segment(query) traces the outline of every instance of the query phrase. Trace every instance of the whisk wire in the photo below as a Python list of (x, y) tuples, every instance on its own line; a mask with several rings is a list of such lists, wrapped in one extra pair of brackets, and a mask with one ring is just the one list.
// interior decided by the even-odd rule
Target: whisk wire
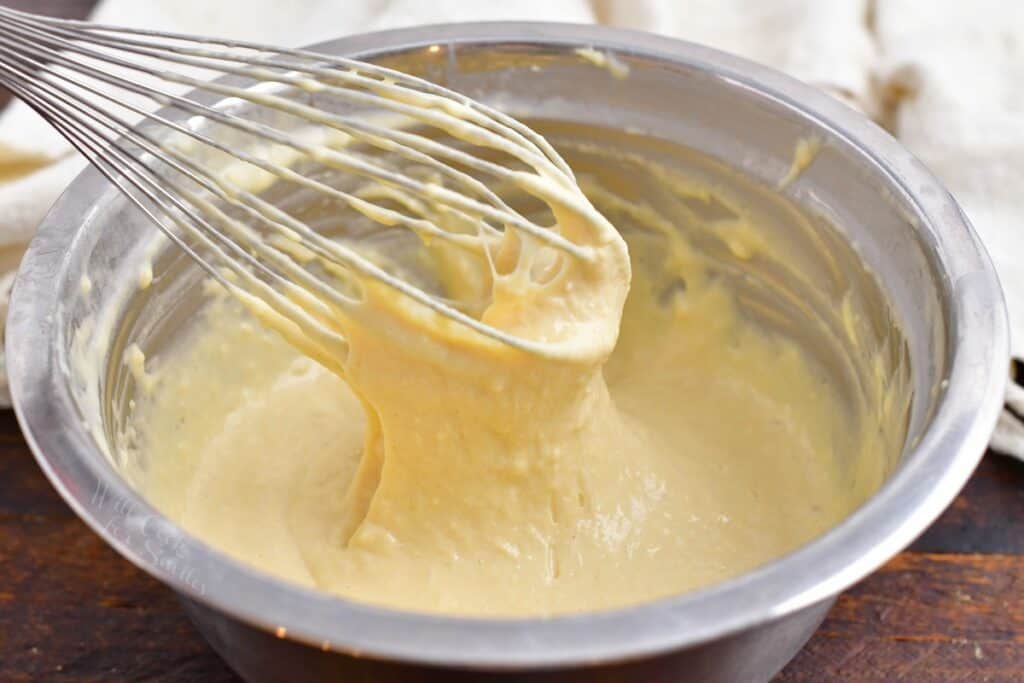
[[(11, 15), (18, 21), (43, 25), (48, 28), (65, 27), (85, 31), (95, 37), (105, 34), (113, 35), (115, 41), (112, 46), (119, 47), (123, 42), (144, 47), (158, 44), (169, 52), (194, 55), (195, 49), (165, 42), (128, 41), (124, 36), (141, 36), (154, 41), (179, 41), (188, 45), (198, 44), (229, 49), (239, 49), (294, 58), (301, 60), (288, 68), (314, 62), (401, 83), (454, 102), (487, 115), (503, 126), (519, 134), (521, 141), (544, 155), (568, 178), (573, 179), (572, 171), (548, 141), (531, 129), (507, 114), (484, 105), (473, 99), (435, 83), (415, 77), (401, 71), (357, 60), (300, 49), (291, 49), (267, 46), (245, 41), (206, 37), (202, 38), (178, 33), (106, 25), (77, 20), (44, 18), (0, 8), (0, 13)], [(223, 53), (210, 53), (213, 57), (227, 58)]]
[[(62, 65), (113, 85), (145, 96), (157, 103), (175, 106), (310, 155), (318, 156), (318, 162), (404, 189), (432, 201), (440, 200), (452, 208), (478, 215), (516, 228), (582, 259), (590, 258), (587, 252), (554, 232), (536, 225), (505, 207), (494, 208), (442, 187), (432, 186), (413, 181), (389, 170), (364, 161), (353, 155), (330, 150), (320, 150), (262, 124), (243, 119), (164, 91), (159, 91), (104, 73), (95, 73), (87, 67), (57, 55), (55, 59)], [(252, 102), (275, 107), (279, 110), (325, 125), (332, 125), (338, 118), (307, 106), (298, 104), (277, 96), (263, 95), (179, 75), (169, 77), (163, 75), (167, 80), (231, 97), (242, 97)], [(294, 181), (298, 175), (284, 173), (285, 169), (251, 155), (243, 155), (237, 150), (229, 150), (207, 138), (203, 142), (273, 174)], [(409, 219), (392, 212), (385, 212), (387, 216), (398, 223), (425, 230), (433, 236), (445, 238), (445, 230), (427, 226), (423, 220)], [(111, 63), (155, 76), (161, 73), (127, 61), (110, 58)], [(59, 41), (53, 46), (62, 49), (74, 49), (90, 57), (105, 58), (99, 53), (70, 47)], [(485, 170), (510, 178), (515, 172), (490, 164)], [(419, 118), (438, 125), (443, 123), (418, 111)], [(361, 210), (365, 204), (356, 200), (347, 200), (354, 209)], [(417, 107), (402, 106), (402, 113), (416, 113)], [(503, 151), (509, 151), (507, 146), (495, 143)], [(376, 102), (376, 98), (368, 97), (365, 102)], [(187, 135), (195, 137), (195, 133), (188, 130)]]
[[(290, 317), (303, 332), (295, 341), (302, 347), (310, 347), (310, 339), (315, 340), (317, 346), (337, 349), (344, 348), (346, 342), (339, 336), (332, 333), (303, 311), (287, 305), (287, 300), (281, 293), (255, 278), (239, 266), (239, 259), (277, 280), (280, 287), (295, 294), (294, 288), (290, 281), (273, 272), (235, 243), (223, 237), (207, 220), (182, 202), (179, 196), (167, 191), (164, 186), (168, 181), (155, 175), (150, 169), (116, 144), (104, 144), (111, 142), (88, 118), (84, 120), (58, 108), (36, 91), (29, 90), (18, 93), (42, 111), (50, 115), (55, 126), (153, 221), (160, 224), (159, 220), (143, 202), (120, 181), (124, 179), (151, 203), (160, 208), (162, 214), (191, 236), (219, 255), (223, 263), (234, 267), (234, 273), (248, 279), (247, 284), (257, 290), (259, 297), (280, 315)], [(212, 267), (174, 233), (170, 233), (171, 238), (192, 257), (207, 267), (207, 271), (223, 285), (229, 287), (235, 286), (223, 273)], [(232, 251), (234, 258), (229, 257), (209, 236), (221, 236), (220, 242)], [(81, 114), (87, 104), (78, 102), (69, 104), (70, 111)], [(321, 300), (307, 296), (303, 302), (312, 307), (322, 306)], [(206, 230), (198, 230), (186, 220), (182, 220), (183, 215)], [(102, 113), (92, 110), (90, 114), (98, 115)]]
[[(551, 228), (538, 225), (513, 208), (482, 177), (513, 184), (549, 202), (574, 208), (572, 173), (546, 140), (513, 118), (436, 84), (384, 67), (307, 51), (280, 49), (248, 43), (43, 18), (0, 7), (0, 82), (46, 118), (162, 231), (221, 284), (248, 296), (297, 328), (289, 336), (300, 345), (344, 350), (346, 340), (323, 322), (340, 313), (355, 314), (362, 284), (356, 274), (382, 283), (439, 314), (504, 343), (530, 352), (545, 353), (543, 346), (493, 328), (461, 310), (463, 304), (423, 290), (394, 275), (342, 241), (326, 238), (307, 224), (196, 159), (180, 144), (187, 139), (210, 151), (336, 201), (383, 226), (404, 226), (424, 240), (440, 239), (484, 257), (494, 273), (492, 250), (509, 228), (574, 258), (590, 259), (590, 251)], [(344, 190), (203, 132), (200, 121), (212, 122), (250, 137), (261, 145), (285, 149), (327, 168), (377, 183), (388, 191)], [(472, 146), (504, 154), (523, 168), (511, 167), (402, 125), (382, 126), (366, 119), (364, 111), (387, 111)], [(320, 136), (303, 136), (242, 115), (232, 102), (242, 102), (322, 127)], [(329, 112), (297, 100), (282, 88), (314, 98), (320, 95), (356, 108), (351, 114)], [(389, 165), (389, 155), (417, 165), (449, 183), (420, 179)], [(200, 118), (184, 123), (149, 109), (146, 101)], [(166, 68), (174, 65), (236, 79), (214, 82)], [(214, 105), (175, 90), (185, 87), (228, 99)], [(329, 282), (305, 267), (312, 258), (339, 282)], [(459, 230), (436, 222), (442, 216), (456, 219)], [(133, 125), (133, 119), (148, 122), (160, 135)], [(562, 189), (548, 190), (537, 182), (541, 176)], [(230, 209), (254, 223), (248, 224), (225, 212)], [(367, 144), (376, 154), (361, 150), (351, 143)]]

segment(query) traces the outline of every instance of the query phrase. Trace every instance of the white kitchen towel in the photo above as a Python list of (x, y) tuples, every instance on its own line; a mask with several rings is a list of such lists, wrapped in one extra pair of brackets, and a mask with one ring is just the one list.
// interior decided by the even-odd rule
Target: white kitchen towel
[(870, 109), (871, 69), (875, 59), (875, 47), (865, 21), (869, 5), (867, 0), (592, 0), (597, 20), (611, 25), (660, 33), (707, 45), (769, 65), (848, 100), (864, 110)]
[[(1015, 223), (1024, 219), (1024, 189), (1024, 74), (1024, 4), (1015, 0), (932, 0), (521, 0), (511, 4), (469, 0), (219, 0), (103, 0), (91, 17), (96, 21), (297, 46), (361, 31), (449, 21), (518, 20), (597, 22), (660, 33), (717, 47), (775, 67), (829, 91), (878, 118), (939, 174), (958, 198), (993, 253), (1009, 300), (1015, 357), (1024, 358), (1024, 267), (1013, 261), (1024, 245), (1024, 235)], [(24, 106), (16, 102), (0, 116), (0, 313), (5, 312), (12, 270), (39, 220), (82, 163), (66, 143)], [(1007, 398), (1012, 409), (1005, 412), (992, 446), (1024, 458), (1024, 425), (1014, 414), (1024, 414), (1024, 390), (1013, 384)], [(0, 402), (5, 401), (6, 376), (0, 376)]]
[[(977, 229), (997, 268), (1006, 295), (1011, 325), (1011, 353), (1015, 359), (1024, 359), (1024, 2), (997, 0), (929, 0), (879, 0), (873, 21), (881, 57), (876, 71), (881, 97), (886, 100), (892, 132), (944, 181)], [(994, 449), (1024, 458), (1024, 391), (1017, 376), (1007, 392), (1006, 406), (991, 444)]]

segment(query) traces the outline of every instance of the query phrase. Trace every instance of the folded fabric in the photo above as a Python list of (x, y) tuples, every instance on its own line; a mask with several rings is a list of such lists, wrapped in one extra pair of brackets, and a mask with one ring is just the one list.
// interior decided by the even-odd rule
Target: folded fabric
[(766, 64), (840, 96), (866, 111), (872, 109), (871, 88), (871, 71), (875, 58), (875, 48), (865, 20), (870, 0), (770, 0), (595, 0), (594, 7), (598, 20), (607, 24), (664, 34), (707, 45)]
[[(1010, 316), (1012, 356), (1024, 359), (1024, 138), (1024, 3), (995, 0), (978, 0), (968, 3), (951, 0), (887, 0), (878, 3), (875, 21), (880, 52), (877, 79), (893, 133), (944, 181), (976, 228), (996, 265), (1006, 296)], [(1013, 383), (992, 447), (1024, 458), (1024, 389)]]

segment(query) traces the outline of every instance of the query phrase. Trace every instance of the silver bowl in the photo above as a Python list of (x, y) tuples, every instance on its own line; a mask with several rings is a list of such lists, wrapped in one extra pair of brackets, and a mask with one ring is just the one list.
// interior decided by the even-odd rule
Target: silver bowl
[[(528, 111), (544, 118), (642, 127), (651, 134), (695, 148), (768, 183), (785, 175), (797, 140), (810, 135), (823, 141), (822, 153), (786, 192), (795, 202), (832, 220), (843, 248), (853, 247), (873, 277), (887, 319), (898, 320), (910, 362), (911, 409), (906, 421), (906, 445), (881, 489), (838, 526), (793, 553), (720, 585), (630, 608), (553, 618), (475, 619), (415, 614), (368, 606), (291, 585), (226, 557), (190, 535), (153, 508), (125, 480), (89, 430), (98, 425), (98, 441), (115, 426), (127, 391), (118, 359), (128, 328), (155, 338), (183, 322), (189, 307), (130, 305), (120, 312), (116, 335), (94, 341), (92, 350), (109, 368), (84, 388), (70, 361), (76, 329), (136, 273), (148, 229), (97, 173), (87, 169), (48, 214), (22, 263), (8, 317), (7, 358), (15, 409), (32, 450), (52, 483), (81, 517), (122, 555), (172, 588), (211, 645), (248, 681), (411, 679), (496, 672), (517, 676), (615, 680), (765, 681), (775, 674), (809, 638), (838, 594), (906, 546), (948, 505), (978, 463), (997, 418), (1007, 372), (1008, 331), (1001, 291), (988, 258), (956, 203), (934, 177), (889, 135), (843, 104), (784, 75), (716, 51), (657, 36), (599, 27), (558, 24), (494, 23), (433, 26), (350, 37), (317, 46), (321, 50), (376, 60), (396, 59), (471, 95), (493, 98), (514, 112)], [(622, 81), (578, 58), (573, 49), (591, 46), (616, 53), (632, 70)], [(187, 298), (171, 277), (151, 295), (172, 303)], [(80, 280), (86, 271), (95, 277), (92, 297), (80, 296)], [(168, 253), (157, 266), (170, 273), (185, 265)]]

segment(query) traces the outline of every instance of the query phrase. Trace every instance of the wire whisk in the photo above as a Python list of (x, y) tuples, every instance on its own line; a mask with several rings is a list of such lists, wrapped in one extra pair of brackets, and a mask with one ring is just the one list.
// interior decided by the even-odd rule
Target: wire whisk
[[(428, 244), (443, 244), (479, 260), (495, 278), (544, 278), (565, 258), (587, 262), (614, 231), (582, 195), (568, 166), (543, 137), (503, 112), (429, 81), (374, 64), (301, 50), (48, 18), (0, 8), (0, 83), (43, 116), (170, 238), (215, 279), (295, 329), (294, 341), (337, 352), (347, 347), (343, 334), (323, 321), (338, 315), (356, 315), (367, 286), (380, 286), (489, 337), (529, 352), (546, 353), (544, 344), (514, 335), (481, 321), (480, 304), (417, 287), (383, 259), (352, 242), (330, 238), (260, 194), (268, 185), (286, 183), (341, 206), (378, 226), (404, 228)], [(515, 208), (508, 198), (509, 187), (544, 202), (555, 212), (585, 216), (568, 230), (558, 219), (542, 225), (533, 212)], [(367, 181), (361, 186), (335, 182), (310, 169), (327, 169), (342, 177)], [(501, 265), (511, 250), (513, 266)]]

